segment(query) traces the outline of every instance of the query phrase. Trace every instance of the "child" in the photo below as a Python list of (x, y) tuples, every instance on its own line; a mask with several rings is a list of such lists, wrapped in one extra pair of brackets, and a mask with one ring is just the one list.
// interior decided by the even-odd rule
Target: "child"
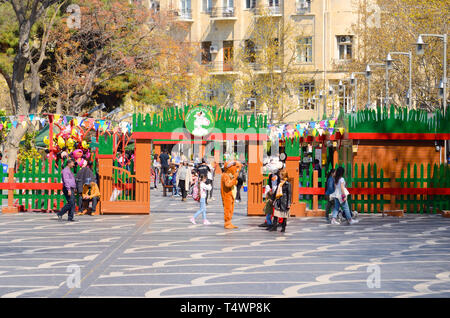
[(273, 211), (273, 195), (272, 188), (268, 185), (266, 185), (265, 190), (265, 196), (266, 200), (265, 201), (264, 212), (266, 216), (265, 222), (259, 225), (259, 227), (264, 227), (266, 228), (271, 226), (272, 224), (272, 220), (271, 222)]
[(198, 215), (202, 213), (203, 215), (203, 224), (207, 225), (211, 223), (206, 219), (206, 200), (207, 194), (211, 189), (211, 185), (207, 184), (206, 185), (207, 176), (205, 175), (200, 175), (199, 189), (200, 195), (200, 208), (194, 215), (190, 220), (193, 224), (197, 224), (195, 220)]

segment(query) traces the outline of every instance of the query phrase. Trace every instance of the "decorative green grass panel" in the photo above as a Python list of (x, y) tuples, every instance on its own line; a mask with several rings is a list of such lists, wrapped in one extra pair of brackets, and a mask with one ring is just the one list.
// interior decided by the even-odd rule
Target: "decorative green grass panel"
[(406, 107), (396, 107), (392, 104), (389, 109), (386, 107), (379, 107), (375, 110), (364, 109), (348, 115), (349, 132), (352, 133), (450, 133), (450, 115), (448, 111), (444, 116), (440, 110), (430, 113), (424, 110), (418, 110), (412, 109), (410, 110)]
[[(154, 113), (152, 117), (148, 114), (133, 114), (133, 132), (173, 132), (185, 128), (184, 120), (185, 116), (191, 108), (197, 107), (193, 105), (190, 106), (186, 105), (183, 107), (175, 107), (164, 109), (161, 114)], [(244, 133), (248, 131), (254, 133), (267, 134), (267, 115), (258, 115), (256, 118), (253, 113), (249, 118), (245, 115), (239, 115), (236, 110), (225, 108), (218, 108), (215, 106), (204, 106), (210, 109), (216, 122), (214, 131), (219, 132), (226, 133), (228, 129), (242, 129)]]

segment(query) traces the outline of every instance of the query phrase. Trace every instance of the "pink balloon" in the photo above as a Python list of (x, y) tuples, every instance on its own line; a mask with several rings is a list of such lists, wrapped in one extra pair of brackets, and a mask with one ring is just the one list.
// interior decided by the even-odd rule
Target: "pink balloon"
[(83, 156), (83, 151), (80, 149), (78, 149), (72, 152), (74, 158), (76, 159), (81, 158), (82, 154)]

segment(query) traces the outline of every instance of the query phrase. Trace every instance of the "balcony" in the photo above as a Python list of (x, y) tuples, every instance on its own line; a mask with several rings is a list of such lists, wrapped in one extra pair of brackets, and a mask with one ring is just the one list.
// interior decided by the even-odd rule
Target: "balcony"
[(172, 11), (173, 15), (177, 18), (178, 21), (189, 22), (194, 22), (192, 18), (192, 13), (191, 9), (177, 9), (179, 10), (174, 10)]
[(213, 75), (230, 74), (237, 74), (234, 70), (233, 62), (229, 62), (219, 61), (220, 62), (215, 62), (203, 63), (203, 65), (207, 67), (209, 72)]
[(266, 17), (282, 17), (282, 12), (280, 6), (264, 6), (266, 7), (261, 7), (253, 9), (255, 13), (255, 17), (257, 18)]
[(281, 73), (281, 68), (277, 65), (273, 65), (273, 71), (272, 71), (265, 65), (258, 63), (248, 63), (249, 67), (258, 74), (268, 74), (272, 72), (275, 73)]
[(212, 8), (210, 12), (209, 13), (212, 21), (219, 21), (221, 20), (224, 21), (233, 21), (237, 20), (237, 19), (235, 15), (235, 8), (233, 7), (215, 7), (217, 8)]

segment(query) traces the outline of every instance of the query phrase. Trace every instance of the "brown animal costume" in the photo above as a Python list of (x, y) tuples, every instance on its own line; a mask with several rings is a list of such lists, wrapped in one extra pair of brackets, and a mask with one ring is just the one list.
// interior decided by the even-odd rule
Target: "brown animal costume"
[(237, 228), (237, 226), (234, 226), (231, 222), (234, 210), (234, 205), (236, 193), (236, 187), (238, 175), (240, 170), (242, 166), (239, 162), (235, 161), (230, 161), (225, 164), (225, 170), (221, 178), (221, 192), (224, 209), (224, 228), (229, 229)]

